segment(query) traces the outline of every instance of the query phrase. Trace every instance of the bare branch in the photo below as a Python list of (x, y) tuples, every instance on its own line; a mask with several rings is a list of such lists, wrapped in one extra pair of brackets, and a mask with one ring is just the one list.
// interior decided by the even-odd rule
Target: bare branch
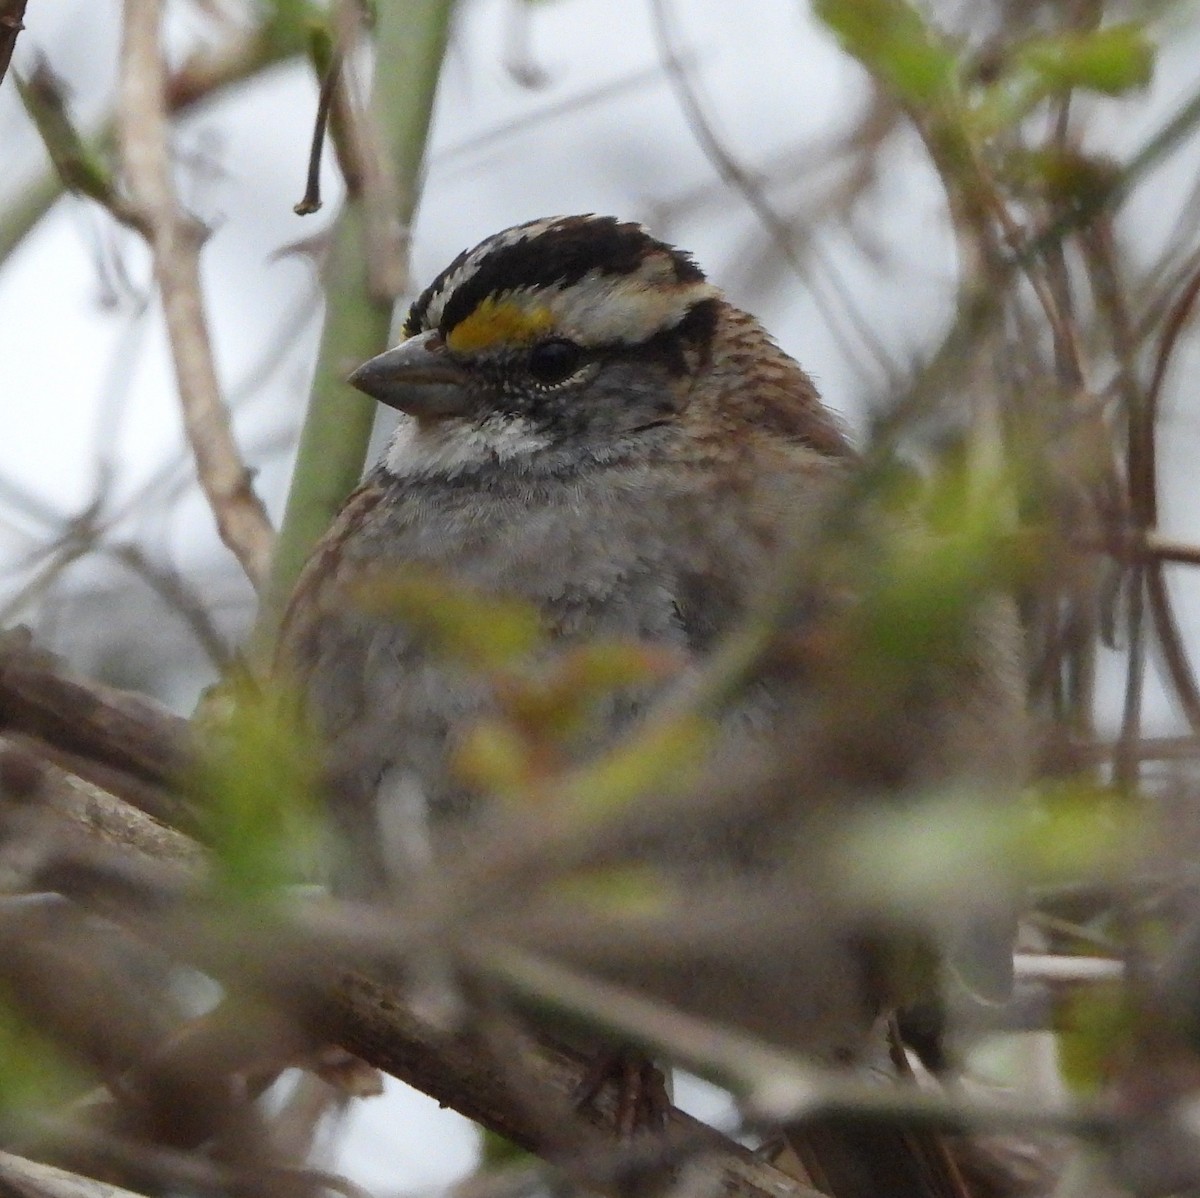
[(23, 21), (27, 0), (0, 0), (0, 82), (2, 82), (9, 66), (17, 37), (23, 28)]
[(5, 1152), (0, 1152), (0, 1189), (10, 1198), (140, 1198), (131, 1191), (90, 1177), (85, 1177)]
[(23, 638), (10, 632), (0, 643), (0, 733), (15, 733), (52, 747), (51, 759), (107, 788), (155, 817), (188, 829), (194, 821), (185, 804), (169, 790), (181, 777), (191, 753), (187, 723), (144, 697), (64, 677), (50, 662), (27, 648)]
[(1066, 956), (1053, 954), (1017, 953), (1014, 957), (1014, 976), (1019, 980), (1058, 984), (1103, 983), (1122, 980), (1125, 973), (1123, 961), (1099, 957)]
[[(547, 1144), (542, 1120), (532, 1118), (524, 1103), (514, 1102), (511, 1085), (476, 1038), (437, 1033), (417, 1019), (393, 990), (357, 974), (346, 978), (319, 1015), (320, 1029), (370, 1063), (405, 1080), (516, 1143), (540, 1155), (562, 1149), (560, 1144)], [(749, 1198), (775, 1198), (812, 1193), (708, 1127), (673, 1109), (668, 1118), (668, 1141), (672, 1155), (682, 1151), (703, 1152), (705, 1176), (717, 1192)], [(584, 1059), (531, 1043), (524, 1055), (525, 1083), (536, 1088), (543, 1103), (567, 1112), (588, 1070)], [(595, 1178), (597, 1165), (620, 1166), (624, 1155), (613, 1142), (617, 1114), (614, 1103), (572, 1119), (572, 1158), (588, 1162), (587, 1172)]]
[[(206, 48), (189, 57), (166, 81), (166, 99), (169, 112), (180, 113), (191, 109), (227, 88), (251, 77), (258, 72), (301, 52), (304, 21), (265, 19), (245, 36), (239, 36), (216, 48)], [(29, 184), (8, 208), (0, 225), (0, 262), (4, 261), (56, 201), (65, 182), (55, 170)], [(111, 121), (107, 120), (101, 130), (85, 144), (86, 153), (93, 155), (112, 141)], [(282, 8), (275, 6), (274, 13), (279, 16)]]
[(106, 553), (143, 581), (159, 598), (181, 617), (193, 634), (196, 641), (216, 669), (222, 671), (230, 665), (232, 658), (230, 647), (213, 622), (212, 617), (186, 582), (170, 564), (153, 562), (143, 548), (132, 542), (122, 542), (104, 547)]
[[(512, 1096), (487, 1053), (481, 1053), (479, 1044), (450, 1037), (415, 1018), (398, 992), (354, 974), (331, 987), (316, 981), (312, 1022), (317, 1030), (375, 1064), (518, 1142), (532, 1147), (541, 1143), (542, 1127)], [(145, 737), (160, 739), (159, 749), (173, 762), (183, 751), (185, 722), (139, 700), (87, 684), (75, 684), (27, 661), (21, 670), (14, 664), (0, 673), (0, 712), (16, 696), (27, 696), (28, 708), (16, 703), (18, 714), (48, 716), (59, 704), (35, 696), (55, 694), (63, 698), (62, 724), (93, 707), (85, 723), (94, 748), (106, 761), (139, 762), (141, 768), (161, 777), (165, 766), (147, 760)], [(157, 869), (194, 874), (202, 859), (196, 845), (137, 810), (49, 766), (41, 766), (31, 783), (60, 820), (99, 849), (129, 851), (132, 862), (152, 861)], [(671, 1113), (676, 1145), (711, 1152), (712, 1178), (722, 1180), (722, 1192), (744, 1198), (781, 1198), (805, 1193), (794, 1182), (705, 1126), (675, 1111)], [(569, 1099), (587, 1071), (582, 1059), (546, 1049), (536, 1052), (528, 1071), (547, 1101), (570, 1111)], [(579, 1120), (584, 1144), (596, 1160), (619, 1161), (611, 1136), (615, 1110), (599, 1115), (600, 1128)], [(131, 707), (137, 735), (130, 739)], [(82, 703), (69, 701), (76, 692), (86, 696)]]
[(221, 395), (203, 308), (198, 256), (203, 231), (178, 205), (171, 170), (165, 86), (166, 75), (159, 38), (161, 0), (126, 0), (118, 115), (119, 139), (131, 204), (148, 230), (175, 369), (186, 431), (195, 457), (199, 481), (213, 511), (222, 540), (235, 555), (257, 590), (266, 580), (274, 534), (232, 434), (229, 415)]
[[(372, 105), (365, 104), (346, 51), (356, 45), (363, 22), (362, 8), (358, 0), (342, 0), (336, 7), (335, 61), (341, 69), (331, 69), (331, 102), (347, 117), (334, 128), (339, 136), (339, 155), (344, 165), (351, 165), (346, 174), (348, 187), (357, 187), (356, 196), (362, 203), (368, 293), (375, 302), (390, 306), (407, 287), (409, 233), (399, 214), (406, 207), (400, 203), (398, 179), (384, 139), (385, 124), (378, 112), (378, 87)], [(377, 67), (385, 72), (395, 68), (390, 64)]]
[(27, 79), (16, 78), (18, 93), (43, 142), (55, 170), (65, 186), (74, 193), (88, 196), (103, 206), (120, 223), (149, 235), (139, 216), (115, 190), (111, 177), (92, 150), (87, 147), (70, 117), (62, 84), (45, 60), (40, 58)]
[[(749, 175), (726, 148), (709, 122), (690, 79), (682, 57), (674, 45), (670, 17), (665, 0), (650, 0), (651, 11), (662, 64), (687, 122), (699, 146), (721, 178), (738, 192), (772, 239), (783, 258), (815, 293), (819, 285), (818, 278), (806, 269), (795, 248), (792, 231), (767, 200), (758, 181)], [(815, 243), (809, 243), (808, 252), (823, 270), (830, 289), (838, 299), (865, 352), (873, 359), (889, 385), (898, 379), (898, 370), (884, 347), (860, 314), (857, 306), (834, 265)], [(824, 297), (822, 304), (830, 332), (843, 348), (850, 363), (860, 358), (833, 318), (832, 304)]]

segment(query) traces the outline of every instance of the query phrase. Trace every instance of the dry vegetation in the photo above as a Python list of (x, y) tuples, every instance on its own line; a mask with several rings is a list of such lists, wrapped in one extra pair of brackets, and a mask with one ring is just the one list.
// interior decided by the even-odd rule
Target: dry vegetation
[[(926, 928), (991, 894), (1022, 894), (1016, 994), (1006, 1005), (950, 1011), (951, 1054), (974, 1065), (1000, 1032), (1021, 1049), (1000, 1086), (937, 1082), (910, 1059), (924, 1083), (881, 1086), (836, 1074), (558, 963), (505, 932), (516, 912), (545, 934), (651, 953), (767, 955), (797, 927), (786, 895), (697, 894), (686, 918), (655, 919), (619, 867), (629, 840), (799, 795), (821, 797), (821, 785), (787, 754), (763, 775), (678, 782), (696, 745), (696, 719), (732, 697), (757, 660), (782, 650), (776, 627), (792, 578), (788, 561), (694, 687), (587, 768), (565, 764), (559, 738), (606, 691), (660, 668), (644, 655), (576, 652), (533, 672), (523, 662), (536, 637), (519, 609), (500, 619), (488, 599), (410, 585), (382, 598), (507, 694), (506, 722), (481, 734), (469, 765), (476, 782), (508, 799), (487, 843), (436, 869), (415, 869), (384, 905), (354, 906), (317, 889), (324, 832), (311, 750), (262, 676), (281, 603), (308, 548), (360, 470), (372, 414), (340, 382), (345, 368), (384, 345), (392, 299), (405, 290), (405, 243), (450, 4), (379, 2), (371, 23), (353, 6), (199, 4), (221, 33), (202, 53), (167, 68), (158, 0), (125, 0), (114, 125), (93, 142), (74, 127), (66, 87), (45, 64), (10, 72), (57, 172), (0, 215), (0, 249), (11, 255), (60, 186), (85, 197), (150, 247), (191, 459), (165, 465), (135, 504), (197, 479), (222, 539), (262, 599), (245, 653), (232, 653), (214, 589), (116, 529), (120, 507), (106, 494), (64, 525), (49, 518), (2, 610), (0, 695), (0, 1189), (34, 1197), (84, 1192), (84, 1177), (143, 1193), (270, 1194), (353, 1190), (308, 1160), (320, 1117), (376, 1085), (371, 1066), (392, 1073), (537, 1155), (478, 1174), (472, 1194), (525, 1194), (562, 1179), (595, 1189), (780, 1196), (804, 1192), (785, 1170), (730, 1138), (818, 1115), (974, 1137), (956, 1193), (1172, 1193), (1200, 1190), (1200, 958), (1195, 869), (1200, 857), (1200, 634), (1175, 608), (1178, 573), (1200, 565), (1200, 548), (1163, 533), (1160, 455), (1167, 409), (1194, 410), (1182, 358), (1200, 285), (1200, 193), (1169, 196), (1173, 231), (1149, 245), (1129, 218), (1131, 200), (1153, 193), (1166, 165), (1196, 161), (1200, 92), (1118, 154), (1104, 140), (1106, 113), (1138, 104), (1164, 41), (1197, 19), (1191, 6), (1078, 0), (911, 5), (904, 0), (816, 0), (814, 10), (870, 77), (871, 99), (852, 135), (827, 149), (830, 185), (794, 211), (713, 127), (665, 0), (652, 2), (663, 70), (717, 177), (760, 222), (759, 264), (788, 263), (826, 290), (840, 336), (886, 380), (873, 402), (851, 515), (904, 498), (938, 535), (884, 548), (863, 608), (815, 666), (840, 680), (833, 710), (853, 722), (850, 682), (904, 670), (914, 644), (935, 653), (981, 589), (1001, 585), (1018, 595), (1028, 638), (1032, 786), (1007, 805), (976, 795), (934, 793), (884, 817), (822, 824), (836, 917)], [(207, 97), (303, 54), (322, 76), (322, 115), (348, 194), (324, 267), (331, 309), (283, 528), (272, 531), (213, 366), (199, 273), (207, 232), (187, 207), (172, 158), (172, 121)], [(956, 308), (940, 343), (918, 362), (894, 362), (860, 321), (809, 231), (826, 222), (867, 247), (870, 206), (886, 193), (888, 148), (914, 133), (943, 185), (959, 263)], [(38, 648), (66, 573), (88, 558), (115, 561), (178, 615), (226, 679), (191, 725), (149, 699), (78, 677)], [(616, 1139), (611, 1102), (578, 1114), (568, 1100), (587, 1070), (582, 1058), (532, 1041), (514, 1006), (585, 1023), (719, 1081), (739, 1097), (745, 1125), (717, 1132), (675, 1112), (664, 1140)], [(374, 106), (363, 103), (359, 42), (410, 66), (384, 75)], [(1145, 727), (1147, 677), (1160, 679), (1180, 720), (1177, 735)], [(26, 3), (0, 0), (0, 75), (7, 69)], [(507, 54), (516, 77), (537, 82), (516, 15)], [(288, 1068), (307, 1071), (280, 1108), (257, 1101)], [(0, 479), (0, 504), (39, 524), (34, 504)], [(124, 678), (153, 677), (156, 664), (132, 658), (118, 667)], [(101, 640), (119, 612), (81, 610)], [(562, 902), (582, 876), (597, 903)], [(1062, 1085), (1037, 1081), (1048, 1061)]]

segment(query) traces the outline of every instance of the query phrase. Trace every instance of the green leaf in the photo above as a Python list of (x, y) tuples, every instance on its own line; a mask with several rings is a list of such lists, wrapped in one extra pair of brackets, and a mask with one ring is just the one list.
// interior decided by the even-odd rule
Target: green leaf
[(669, 886), (661, 871), (647, 864), (622, 864), (600, 867), (574, 873), (560, 882), (554, 892), (564, 903), (578, 903), (592, 913), (625, 920), (660, 919), (669, 914), (672, 903), (677, 904), (685, 897)]
[(958, 91), (959, 68), (956, 54), (940, 33), (927, 23), (914, 6), (901, 0), (815, 0), (814, 9), (817, 15), (838, 38), (846, 50), (861, 62), (864, 67), (891, 87), (903, 101), (920, 107), (955, 96)]
[(1154, 49), (1142, 27), (1132, 23), (1124, 23), (1087, 33), (1063, 33), (1052, 37), (1032, 40), (1019, 49), (1017, 56), (1017, 66), (1035, 76), (1047, 93), (1079, 88), (1115, 96), (1147, 85), (1153, 75)]
[(191, 784), (199, 791), (206, 841), (214, 851), (216, 877), (235, 899), (252, 899), (313, 875), (322, 826), (317, 799), (319, 768), (315, 739), (301, 721), (296, 701), (285, 693), (263, 690), (240, 680), (228, 684), (220, 699), (206, 698), (204, 752)]
[(55, 1043), (32, 1026), (4, 1000), (0, 1000), (0, 1119), (7, 1130), (19, 1131), (22, 1120), (60, 1106), (79, 1090), (83, 1075), (73, 1069)]
[(1113, 1066), (1136, 1029), (1133, 1009), (1125, 988), (1118, 983), (1085, 987), (1067, 997), (1058, 1008), (1055, 1021), (1058, 1038), (1058, 1062), (1063, 1079), (1074, 1092), (1083, 1095), (1097, 1094), (1110, 1079)]
[(18, 93), (42, 140), (58, 175), (69, 190), (89, 197), (108, 207), (113, 203), (112, 177), (90, 148), (82, 140), (68, 113), (64, 89), (47, 65), (43, 63), (38, 65), (28, 79), (16, 78)]
[(1119, 874), (1138, 851), (1146, 835), (1144, 814), (1136, 801), (1112, 789), (1080, 780), (1042, 785), (1029, 801), (1022, 839), (1021, 856), (1031, 879), (1046, 884)]
[(403, 623), (428, 640), (437, 652), (478, 669), (495, 669), (511, 665), (532, 654), (543, 642), (538, 614), (531, 603), (478, 590), (437, 571), (410, 566), (403, 570), (379, 571), (349, 586), (351, 601), (367, 612)]
[(572, 804), (582, 818), (607, 816), (653, 791), (675, 791), (694, 782), (712, 744), (712, 728), (706, 720), (695, 716), (682, 716), (667, 722), (649, 724), (580, 770), (570, 786)]
[(926, 662), (957, 651), (982, 598), (999, 585), (1012, 583), (1016, 565), (1012, 529), (1015, 506), (1013, 480), (1003, 469), (988, 474), (963, 455), (946, 461), (929, 480), (900, 479), (901, 495), (880, 496), (886, 506), (896, 505), (899, 513), (884, 536), (867, 549), (862, 559), (870, 563), (871, 575), (860, 588), (862, 596), (850, 628), (852, 659), (874, 672), (881, 668), (891, 672), (892, 681), (899, 681)]
[(1149, 83), (1153, 69), (1154, 49), (1141, 27), (1126, 23), (1085, 34), (1070, 32), (1028, 40), (1014, 49), (1006, 65), (994, 82), (980, 91), (971, 114), (971, 126), (977, 135), (986, 138), (1015, 125), (1046, 99), (1080, 89), (1114, 96)]
[(1045, 200), (1060, 208), (1085, 204), (1114, 186), (1119, 176), (1119, 167), (1110, 160), (1089, 156), (1073, 148), (1054, 146), (1035, 146), (1016, 145), (1003, 148), (995, 158), (999, 174), (1008, 190), (1021, 197)]
[(482, 792), (532, 800), (541, 763), (533, 745), (517, 728), (502, 720), (479, 720), (462, 736), (453, 754), (452, 769), (455, 777), (472, 788)]

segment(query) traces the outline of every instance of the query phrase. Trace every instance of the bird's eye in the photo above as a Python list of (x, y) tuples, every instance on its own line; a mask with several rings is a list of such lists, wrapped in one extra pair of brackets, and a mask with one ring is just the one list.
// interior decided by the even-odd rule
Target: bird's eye
[(561, 383), (575, 373), (581, 364), (583, 357), (582, 349), (573, 342), (562, 339), (551, 339), (534, 346), (530, 351), (527, 364), (528, 371), (538, 383), (549, 386)]

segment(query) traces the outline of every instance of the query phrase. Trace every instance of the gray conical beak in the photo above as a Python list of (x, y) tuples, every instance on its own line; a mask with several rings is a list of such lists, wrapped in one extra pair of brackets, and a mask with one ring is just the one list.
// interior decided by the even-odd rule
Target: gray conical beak
[(472, 405), (466, 372), (449, 357), (437, 330), (431, 330), (411, 338), (362, 364), (347, 378), (350, 384), (379, 402), (422, 419), (434, 419), (467, 414)]

